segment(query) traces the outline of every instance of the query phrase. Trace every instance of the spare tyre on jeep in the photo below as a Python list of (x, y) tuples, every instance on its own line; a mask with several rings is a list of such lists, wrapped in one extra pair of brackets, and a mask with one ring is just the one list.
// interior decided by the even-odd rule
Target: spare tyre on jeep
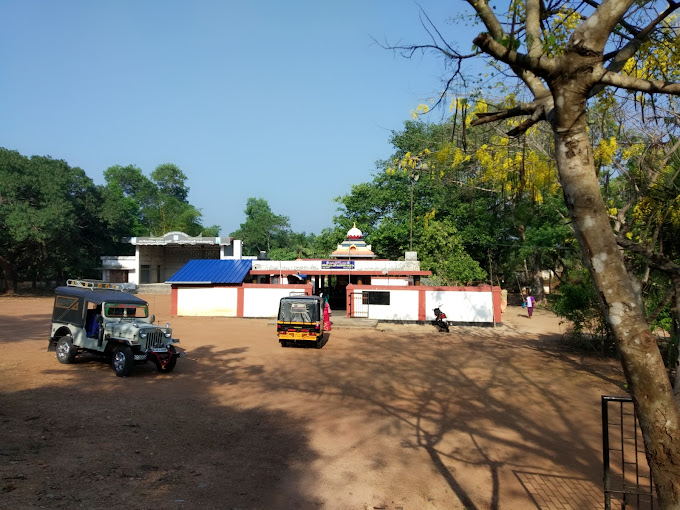
[(149, 314), (148, 302), (123, 290), (116, 284), (83, 280), (68, 280), (67, 285), (56, 288), (48, 351), (55, 351), (59, 363), (72, 363), (80, 352), (99, 353), (110, 357), (112, 368), (118, 377), (128, 376), (137, 363), (153, 362), (159, 372), (168, 373), (174, 369), (178, 357), (184, 356), (184, 352), (177, 352), (173, 344), (179, 343), (179, 339), (172, 338), (172, 331), (167, 323), (165, 328), (154, 324), (155, 317)]

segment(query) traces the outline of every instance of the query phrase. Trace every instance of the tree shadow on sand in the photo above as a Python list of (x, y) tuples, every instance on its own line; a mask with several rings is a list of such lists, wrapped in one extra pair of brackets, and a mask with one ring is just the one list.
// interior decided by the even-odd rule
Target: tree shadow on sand
[[(502, 508), (501, 471), (536, 469), (536, 462), (570, 473), (584, 473), (593, 480), (601, 477), (599, 398), (584, 400), (583, 394), (591, 391), (594, 383), (615, 384), (619, 382), (600, 373), (597, 367), (549, 352), (537, 352), (535, 345), (497, 337), (491, 331), (485, 339), (446, 335), (380, 333), (362, 330), (343, 342), (341, 356), (320, 356), (305, 364), (280, 365), (275, 373), (268, 373), (261, 381), (267, 391), (293, 391), (336, 402), (338, 416), (348, 412), (364, 413), (367, 417), (386, 418), (395, 425), (383, 428), (388, 437), (396, 430), (407, 430), (407, 438), (400, 438), (401, 448), (425, 451), (432, 464), (462, 505), (469, 509)], [(480, 496), (477, 482), (472, 483), (471, 473), (485, 478), (490, 491)], [(375, 460), (378, 467), (385, 463)]]
[(222, 385), (237, 384), (242, 378), (260, 376), (261, 367), (243, 365), (242, 356), (246, 349), (216, 349), (206, 345), (193, 354), (194, 365), (178, 365), (177, 373), (167, 376), (143, 369), (131, 377), (117, 378), (107, 365), (94, 361), (78, 365), (58, 366), (43, 376), (58, 375), (62, 383), (21, 391), (0, 393), (0, 419), (4, 438), (0, 446), (0, 489), (3, 508), (39, 507), (64, 508), (312, 508), (317, 506), (313, 498), (298, 490), (300, 477), (309, 480), (311, 474), (304, 469), (316, 456), (307, 442), (306, 424), (282, 411), (236, 407), (220, 402), (209, 389)]

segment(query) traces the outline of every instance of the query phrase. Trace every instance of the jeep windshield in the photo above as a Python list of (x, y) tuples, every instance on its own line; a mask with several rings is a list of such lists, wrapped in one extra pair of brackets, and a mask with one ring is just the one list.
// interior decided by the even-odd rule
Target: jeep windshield
[(144, 304), (107, 303), (106, 302), (103, 309), (105, 317), (110, 318), (148, 318), (148, 305)]

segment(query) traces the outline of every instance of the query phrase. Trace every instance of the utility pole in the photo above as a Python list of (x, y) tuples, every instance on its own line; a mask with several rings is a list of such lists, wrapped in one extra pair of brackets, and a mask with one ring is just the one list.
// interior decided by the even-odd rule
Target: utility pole
[(418, 181), (419, 177), (419, 173), (416, 171), (411, 172), (409, 179), (410, 181), (410, 190), (411, 194), (410, 199), (410, 238), (409, 251), (413, 251), (412, 243), (413, 231), (413, 195), (414, 183)]

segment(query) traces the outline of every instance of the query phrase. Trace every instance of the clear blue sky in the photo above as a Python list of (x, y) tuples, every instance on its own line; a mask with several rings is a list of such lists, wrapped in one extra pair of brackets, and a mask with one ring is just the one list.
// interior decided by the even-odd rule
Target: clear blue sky
[(189, 201), (202, 211), (204, 225), (218, 224), (224, 236), (240, 227), (247, 197), (266, 198), (275, 213), (289, 216), (293, 231), (318, 233), (330, 224), (338, 206), (331, 199), (349, 192), (351, 185), (372, 180), (376, 161), (391, 156), (390, 132), (401, 129), (411, 110), (441, 89), (442, 60), (430, 55), (407, 60), (373, 44), (371, 37), (392, 42), (430, 42), (418, 19), (420, 4), (451, 42), (460, 42), (460, 51), (469, 51), (476, 30), (449, 22), (464, 2), (393, 0), (305, 0), (248, 2), (228, 0), (178, 1), (69, 1), (1, 0), (0, 145), (27, 155), (51, 156), (83, 169), (97, 184), (103, 184), (103, 170), (113, 165), (138, 165), (147, 176), (157, 165), (168, 162), (178, 165), (188, 177)]

